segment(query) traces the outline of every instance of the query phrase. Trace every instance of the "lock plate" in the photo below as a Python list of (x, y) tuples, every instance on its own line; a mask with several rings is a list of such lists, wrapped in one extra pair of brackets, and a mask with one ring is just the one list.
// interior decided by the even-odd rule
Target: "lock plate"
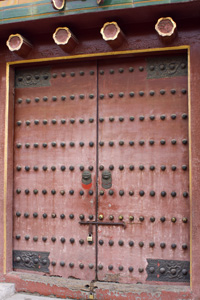
[(93, 240), (92, 234), (88, 234), (87, 240), (88, 242), (92, 242)]
[(94, 242), (93, 241), (93, 228), (92, 224), (89, 224), (88, 233), (87, 241), (90, 243)]

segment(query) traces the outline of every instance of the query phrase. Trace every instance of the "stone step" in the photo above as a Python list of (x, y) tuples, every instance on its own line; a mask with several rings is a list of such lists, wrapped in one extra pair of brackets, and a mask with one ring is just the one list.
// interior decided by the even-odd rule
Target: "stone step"
[(10, 297), (15, 294), (15, 284), (11, 283), (0, 283), (0, 299), (3, 300), (8, 299), (6, 298)]
[[(60, 298), (49, 297), (41, 296), (37, 296), (25, 293), (17, 293), (13, 295), (6, 298), (3, 298), (3, 300), (5, 299), (6, 300), (54, 300), (52, 299), (59, 300), (64, 300)], [(70, 298), (65, 298), (65, 300), (69, 299)], [(1, 296), (0, 299), (2, 300)]]

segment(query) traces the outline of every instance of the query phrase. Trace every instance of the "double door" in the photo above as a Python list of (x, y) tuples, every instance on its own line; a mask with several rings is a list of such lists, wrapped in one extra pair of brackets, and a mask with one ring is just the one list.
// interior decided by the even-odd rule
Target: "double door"
[(15, 85), (14, 164), (13, 267), (18, 270), (36, 272), (88, 280), (97, 280), (131, 283), (154, 281), (189, 282), (189, 186), (187, 63), (185, 55), (172, 55), (102, 60), (82, 62), (66, 62), (30, 68), (20, 68), (16, 70)]

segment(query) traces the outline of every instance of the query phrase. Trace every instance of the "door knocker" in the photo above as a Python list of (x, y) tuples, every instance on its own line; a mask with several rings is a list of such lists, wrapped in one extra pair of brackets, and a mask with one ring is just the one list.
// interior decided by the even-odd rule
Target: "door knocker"
[(90, 172), (88, 171), (84, 171), (82, 174), (82, 187), (85, 189), (90, 189), (92, 185), (92, 177)]
[(112, 187), (112, 179), (111, 172), (107, 170), (106, 170), (102, 172), (102, 186), (104, 189), (108, 189)]

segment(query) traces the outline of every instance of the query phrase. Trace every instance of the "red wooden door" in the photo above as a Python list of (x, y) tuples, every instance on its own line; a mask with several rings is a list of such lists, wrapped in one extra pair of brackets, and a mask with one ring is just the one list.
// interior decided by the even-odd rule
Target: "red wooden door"
[[(86, 63), (79, 63), (73, 64), (66, 63), (52, 66), (18, 70), (16, 74), (15, 109), (15, 150), (14, 163), (15, 167), (14, 186), (14, 268), (48, 273), (65, 277), (71, 276), (83, 279), (87, 278), (92, 280), (95, 276), (95, 230), (93, 234), (93, 243), (87, 243), (88, 230), (78, 224), (81, 219), (95, 219), (96, 157), (96, 97), (97, 91), (96, 62)], [(89, 190), (82, 187), (82, 173), (89, 169), (92, 177), (92, 184)]]
[[(189, 204), (188, 193), (189, 189), (188, 132), (187, 114), (188, 110), (187, 81), (187, 64), (185, 56), (165, 56), (132, 58), (109, 61), (101, 61), (98, 68), (99, 80), (99, 155), (100, 181), (99, 190), (98, 213), (104, 221), (118, 222), (123, 221), (127, 226), (99, 226), (98, 231), (99, 247), (98, 251), (99, 279), (102, 280), (129, 283), (152, 281), (187, 282), (189, 277)], [(112, 179), (112, 186), (108, 188), (103, 188), (103, 173), (106, 170), (110, 172)]]
[(126, 283), (132, 283), (153, 281), (170, 282), (189, 282), (189, 182), (188, 125), (187, 64), (186, 55), (155, 56), (109, 60), (93, 62), (66, 63), (30, 69), (20, 69), (16, 71), (15, 112), (14, 189), (14, 269), (20, 269), (90, 280), (96, 279)]

